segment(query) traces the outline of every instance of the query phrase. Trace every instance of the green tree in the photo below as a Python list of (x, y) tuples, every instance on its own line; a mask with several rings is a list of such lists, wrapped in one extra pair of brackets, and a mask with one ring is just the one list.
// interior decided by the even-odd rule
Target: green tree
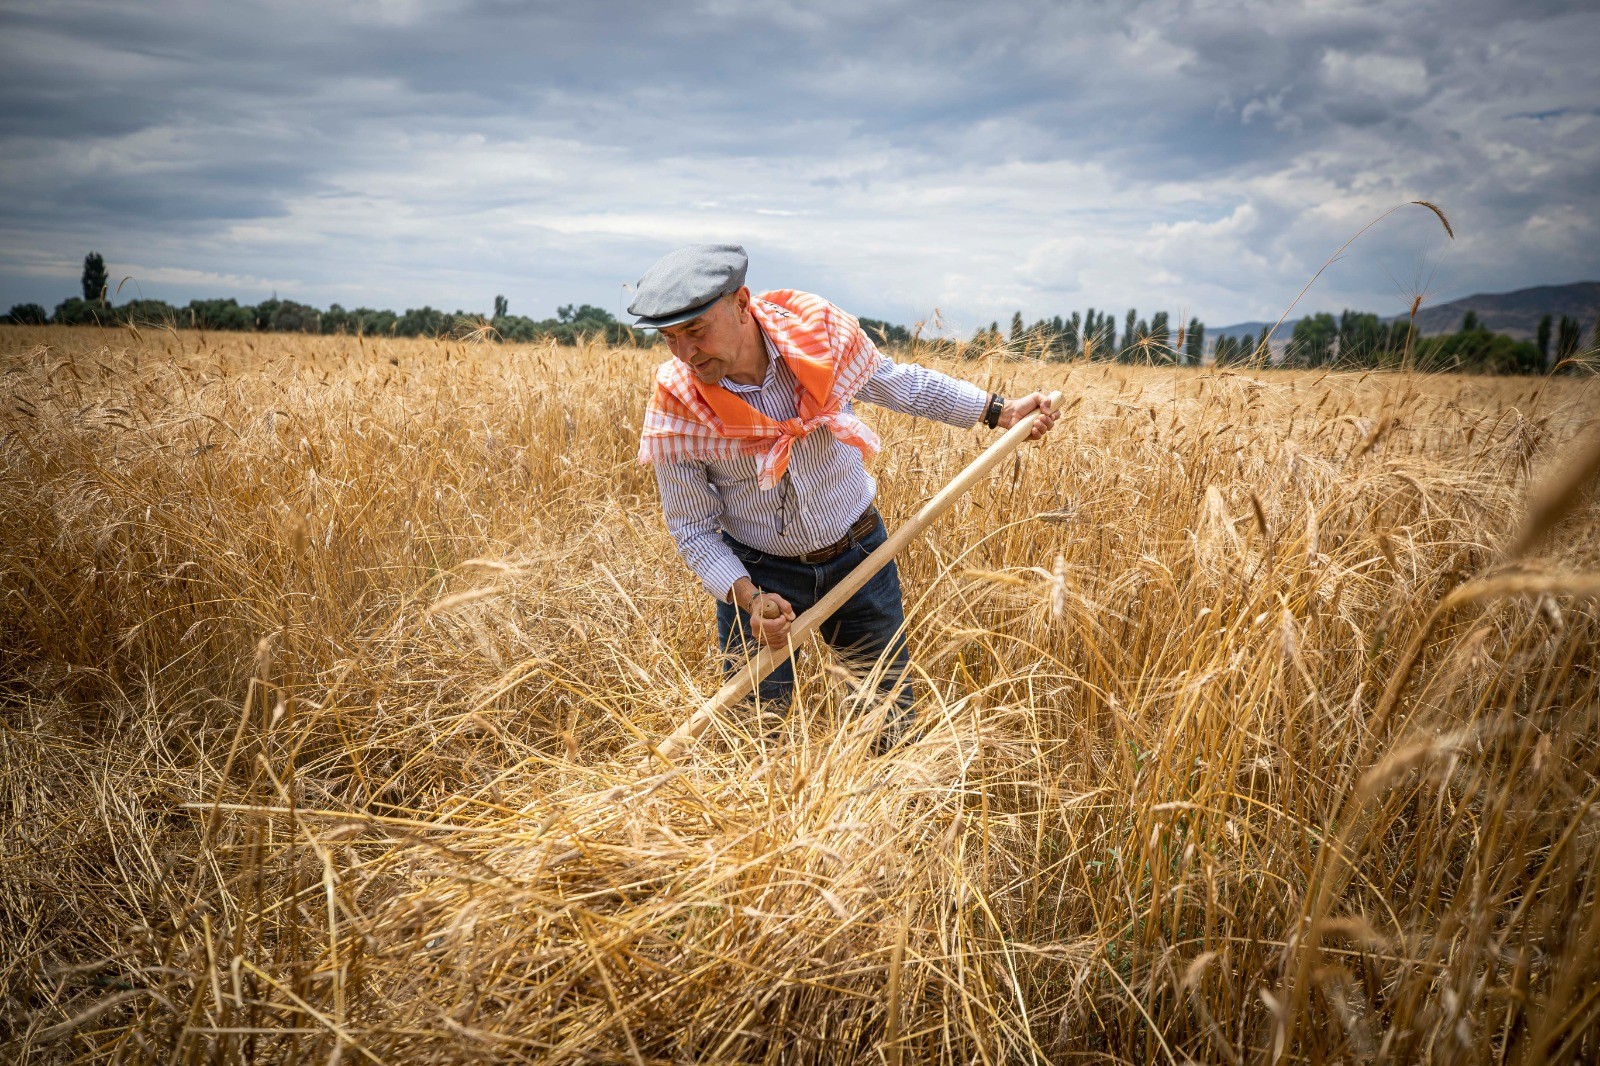
[(343, 334), (351, 331), (351, 324), (350, 313), (340, 304), (336, 302), (331, 304), (328, 309), (319, 316), (318, 323), (320, 332), (324, 334)]
[(1536, 346), (1542, 362), (1547, 364), (1549, 360), (1552, 335), (1552, 316), (1549, 312), (1541, 317), (1538, 325), (1536, 335)]
[(265, 319), (265, 328), (275, 332), (321, 332), (320, 324), (321, 314), (316, 308), (290, 300), (275, 301), (276, 306)]
[(1476, 312), (1469, 310), (1464, 315), (1461, 328), (1455, 336), (1454, 344), (1449, 349), (1457, 363), (1465, 369), (1492, 372), (1511, 372), (1497, 370), (1492, 357), (1495, 335), (1481, 325)]
[(1188, 365), (1195, 367), (1201, 366), (1203, 359), (1205, 340), (1205, 327), (1196, 317), (1191, 319), (1188, 325), (1185, 341), (1185, 355)]
[(1132, 360), (1134, 348), (1137, 342), (1138, 328), (1138, 322), (1136, 310), (1131, 308), (1126, 313), (1125, 325), (1120, 352), (1121, 361), (1126, 362)]
[(1264, 366), (1269, 366), (1271, 362), (1271, 354), (1270, 341), (1272, 326), (1268, 324), (1263, 326), (1255, 342), (1253, 353), (1255, 360)]
[(885, 321), (868, 318), (861, 318), (857, 321), (875, 342), (887, 345), (892, 344), (908, 344), (912, 339), (912, 335), (906, 327)]
[(493, 318), (498, 319), (508, 315), (508, 300), (502, 295), (496, 295), (494, 298), (494, 309)]
[(399, 317), (394, 326), (394, 332), (401, 336), (414, 337), (422, 336), (437, 337), (446, 331), (445, 313), (428, 305), (418, 308), (408, 309)]
[(1386, 364), (1392, 366), (1402, 365), (1410, 345), (1413, 325), (1409, 318), (1398, 318), (1390, 322), (1385, 345), (1386, 352), (1385, 357)]
[(1385, 348), (1389, 331), (1377, 315), (1345, 309), (1341, 314), (1338, 327), (1338, 358), (1341, 365), (1370, 367), (1378, 365), (1380, 352)]
[(355, 322), (355, 331), (369, 335), (376, 333), (393, 336), (401, 317), (385, 307), (358, 307), (350, 313), (350, 322)]
[(113, 325), (115, 320), (112, 312), (98, 300), (92, 301), (72, 297), (57, 305), (51, 318), (52, 323), (58, 325)]
[(117, 308), (115, 314), (119, 321), (142, 325), (176, 328), (180, 323), (178, 310), (160, 299), (136, 299)]
[(1581, 341), (1581, 327), (1577, 319), (1564, 314), (1560, 320), (1557, 332), (1556, 357), (1558, 363), (1576, 357)]
[(104, 303), (109, 280), (103, 259), (98, 252), (90, 252), (84, 260), (81, 282), (84, 302)]
[(180, 324), (199, 329), (225, 331), (250, 331), (256, 328), (254, 308), (239, 305), (234, 298), (206, 300), (193, 300), (179, 315)]
[(1219, 367), (1234, 365), (1236, 344), (1234, 338), (1226, 334), (1219, 334), (1214, 344), (1214, 364)]
[(629, 327), (618, 322), (610, 312), (593, 305), (584, 304), (574, 309), (571, 305), (558, 309), (558, 315), (566, 311), (564, 330), (559, 326), (550, 333), (563, 343), (573, 343), (582, 338), (600, 336), (612, 343), (634, 337), (634, 331)]
[(43, 306), (36, 303), (21, 303), (11, 307), (6, 319), (10, 324), (29, 325), (43, 325), (48, 321), (49, 313)]
[(1011, 321), (1009, 336), (1009, 341), (1014, 344), (1022, 340), (1024, 333), (1024, 328), (1023, 319), (1020, 310), (1015, 312)]
[(1166, 363), (1172, 362), (1174, 356), (1168, 312), (1162, 311), (1154, 314), (1150, 320), (1149, 333), (1149, 342), (1151, 346), (1151, 355), (1157, 362)]
[(1493, 333), (1481, 327), (1474, 330), (1463, 330), (1441, 337), (1431, 337), (1417, 343), (1413, 357), (1413, 365), (1428, 371), (1458, 370), (1485, 373), (1510, 374), (1539, 372), (1540, 363), (1536, 345), (1526, 342), (1518, 342), (1505, 335)]
[(980, 327), (975, 331), (967, 351), (967, 357), (972, 358), (984, 353), (1000, 343), (1001, 333), (997, 320), (992, 322), (986, 327)]
[(1330, 313), (1322, 312), (1301, 319), (1296, 324), (1292, 334), (1285, 360), (1287, 365), (1306, 367), (1319, 367), (1329, 362), (1333, 354), (1333, 348), (1338, 336), (1338, 324)]

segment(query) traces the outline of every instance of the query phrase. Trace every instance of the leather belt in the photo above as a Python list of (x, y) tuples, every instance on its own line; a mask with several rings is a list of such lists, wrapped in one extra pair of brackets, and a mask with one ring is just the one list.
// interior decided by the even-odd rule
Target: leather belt
[(874, 531), (879, 521), (879, 515), (874, 504), (870, 506), (854, 523), (843, 538), (831, 545), (803, 554), (786, 558), (805, 565), (819, 565), (833, 561), (850, 549), (853, 543), (866, 537)]

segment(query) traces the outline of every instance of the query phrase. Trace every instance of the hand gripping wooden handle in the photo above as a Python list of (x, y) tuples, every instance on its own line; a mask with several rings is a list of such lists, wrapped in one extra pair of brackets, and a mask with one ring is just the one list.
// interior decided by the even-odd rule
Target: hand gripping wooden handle
[[(741, 700), (819, 626), (952, 505), (1029, 437), (1038, 413), (1026, 415), (963, 470), (913, 516), (812, 607), (798, 617), (790, 627), (790, 648), (764, 648), (744, 665), (668, 737), (655, 748), (666, 761), (675, 758), (699, 737), (711, 720)], [(1062, 400), (1060, 391), (1050, 393), (1046, 404), (1053, 412)]]

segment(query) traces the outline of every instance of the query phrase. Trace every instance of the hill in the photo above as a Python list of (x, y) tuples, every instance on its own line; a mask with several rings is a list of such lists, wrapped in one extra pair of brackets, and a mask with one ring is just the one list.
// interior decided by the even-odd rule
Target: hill
[[(1275, 325), (1270, 321), (1253, 321), (1218, 327), (1206, 326), (1206, 337), (1210, 342), (1222, 336), (1238, 339), (1256, 339), (1264, 327)], [(1274, 340), (1284, 340), (1290, 336), (1299, 318), (1291, 318), (1283, 321), (1274, 332)]]
[[(1421, 331), (1425, 335), (1449, 333), (1459, 329), (1466, 312), (1476, 310), (1481, 324), (1488, 329), (1521, 340), (1534, 340), (1540, 318), (1548, 312), (1558, 321), (1563, 314), (1578, 319), (1586, 334), (1591, 329), (1600, 313), (1600, 281), (1582, 281), (1563, 285), (1530, 287), (1506, 293), (1479, 293), (1437, 305), (1424, 305), (1416, 317)], [(1257, 337), (1263, 327), (1272, 322), (1256, 321), (1207, 328), (1208, 337)], [(1291, 335), (1298, 318), (1284, 320), (1274, 336), (1285, 339)]]
[(1416, 319), (1423, 334), (1448, 333), (1459, 328), (1467, 311), (1475, 311), (1481, 324), (1488, 329), (1521, 340), (1534, 340), (1540, 318), (1548, 312), (1558, 321), (1563, 314), (1576, 318), (1587, 333), (1600, 313), (1600, 281), (1583, 281), (1564, 285), (1531, 287), (1501, 294), (1476, 294), (1446, 303), (1421, 308)]

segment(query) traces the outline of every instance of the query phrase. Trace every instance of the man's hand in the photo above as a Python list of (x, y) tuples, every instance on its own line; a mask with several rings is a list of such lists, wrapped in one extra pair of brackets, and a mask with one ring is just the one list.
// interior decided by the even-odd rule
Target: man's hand
[(1056, 415), (1049, 410), (1047, 394), (1034, 392), (1005, 403), (997, 420), (998, 428), (1008, 429), (1016, 425), (1018, 421), (1036, 410), (1042, 412), (1032, 426), (1029, 439), (1038, 440), (1055, 424)]
[(772, 592), (762, 592), (747, 578), (739, 578), (732, 591), (735, 604), (749, 615), (751, 631), (757, 641), (771, 647), (784, 647), (787, 643), (791, 624), (796, 616), (792, 606), (784, 597)]

